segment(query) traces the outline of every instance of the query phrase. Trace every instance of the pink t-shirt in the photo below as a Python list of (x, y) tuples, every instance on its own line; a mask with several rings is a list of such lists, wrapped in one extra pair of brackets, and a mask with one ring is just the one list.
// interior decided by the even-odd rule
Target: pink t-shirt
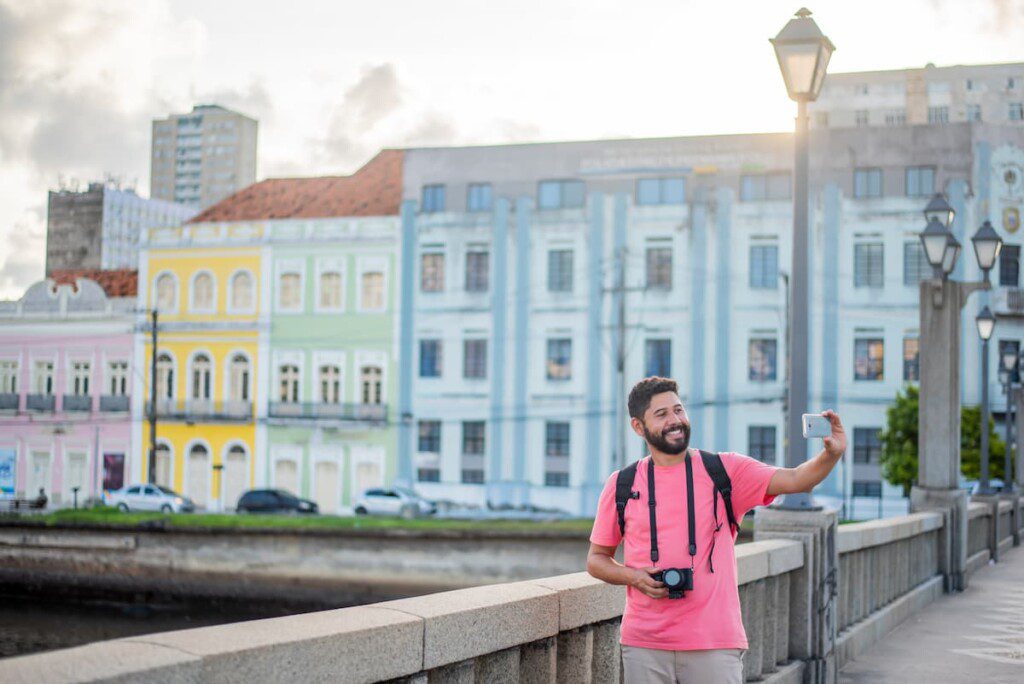
[[(713, 484), (697, 449), (689, 449), (693, 467), (697, 552), (694, 562), (694, 589), (680, 599), (652, 599), (633, 587), (627, 588), (627, 601), (621, 624), (621, 643), (630, 646), (665, 650), (746, 649), (748, 644), (741, 617), (734, 544), (735, 536), (730, 533), (722, 497), (718, 496), (718, 519), (722, 526), (716, 535), (713, 511)], [(656, 564), (650, 561), (650, 528), (647, 479), (648, 457), (638, 464), (632, 491), (639, 491), (641, 498), (628, 501), (625, 510), (626, 527), (624, 560), (626, 567), (689, 568), (685, 462), (671, 467), (654, 466), (659, 559)], [(737, 521), (755, 505), (767, 505), (775, 499), (765, 493), (776, 467), (736, 453), (720, 453), (721, 458), (732, 484), (732, 502)], [(590, 542), (615, 548), (623, 539), (619, 530), (614, 498), (616, 477), (613, 472), (601, 492)], [(713, 537), (715, 541), (712, 574), (708, 563)]]

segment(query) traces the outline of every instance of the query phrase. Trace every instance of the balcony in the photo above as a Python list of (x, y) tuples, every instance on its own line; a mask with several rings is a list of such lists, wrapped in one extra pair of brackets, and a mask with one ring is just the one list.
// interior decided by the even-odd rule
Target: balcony
[(304, 402), (300, 403), (282, 402), (271, 402), (269, 406), (269, 417), (273, 419), (287, 419), (303, 421), (383, 423), (387, 421), (388, 410), (386, 404), (322, 403)]
[(11, 411), (17, 411), (19, 408), (19, 395), (16, 393), (0, 393), (0, 410)]
[[(217, 402), (202, 400), (163, 400), (157, 402), (157, 418), (162, 419), (189, 423), (204, 422), (249, 422), (253, 421), (252, 403), (248, 401), (233, 401)], [(151, 402), (146, 402), (146, 415), (148, 416), (152, 406)]]
[(89, 412), (92, 407), (92, 398), (88, 395), (74, 395), (64, 394), (62, 401), (62, 410), (66, 412)]
[(998, 316), (1005, 316), (1024, 317), (1024, 289), (1013, 287), (997, 286), (993, 288), (990, 301), (993, 313)]
[(55, 408), (55, 396), (44, 394), (28, 394), (26, 397), (26, 410), (31, 411), (46, 411), (53, 412)]
[(100, 397), (100, 412), (129, 412), (130, 398), (125, 395), (104, 395)]

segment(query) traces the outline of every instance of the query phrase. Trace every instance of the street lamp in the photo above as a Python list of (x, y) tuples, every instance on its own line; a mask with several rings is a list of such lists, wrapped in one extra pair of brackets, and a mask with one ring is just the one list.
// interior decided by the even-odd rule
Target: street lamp
[(996, 324), (996, 320), (987, 304), (976, 318), (977, 329), (982, 341), (982, 374), (980, 468), (980, 472), (978, 494), (987, 495), (995, 493), (990, 484), (989, 461), (989, 414), (988, 391), (988, 345)]
[[(807, 444), (801, 437), (801, 415), (807, 410), (809, 337), (806, 300), (808, 289), (808, 248), (809, 240), (808, 217), (808, 171), (809, 163), (807, 103), (817, 99), (824, 81), (829, 61), (835, 47), (811, 18), (811, 12), (802, 7), (771, 42), (774, 49), (789, 97), (798, 103), (794, 141), (794, 196), (791, 283), (788, 306), (789, 311), (787, 361), (789, 379), (786, 413), (786, 467), (797, 467), (806, 460)], [(778, 505), (783, 508), (807, 510), (815, 507), (809, 493), (787, 494)]]
[(1000, 382), (1006, 395), (1004, 467), (1002, 493), (1014, 493), (1015, 489), (1012, 473), (1011, 448), (1013, 441), (1013, 416), (1017, 393), (1021, 391), (1021, 380), (1019, 371), (1024, 364), (1024, 360), (1011, 348), (1001, 354)]

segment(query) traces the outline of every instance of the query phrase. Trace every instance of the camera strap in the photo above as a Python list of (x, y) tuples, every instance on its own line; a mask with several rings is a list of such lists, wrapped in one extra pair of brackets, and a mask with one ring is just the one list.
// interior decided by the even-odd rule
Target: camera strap
[[(693, 496), (693, 473), (692, 462), (688, 452), (685, 457), (687, 497), (687, 510), (689, 546), (688, 550), (691, 558), (691, 570), (695, 564), (695, 557), (697, 552), (695, 522), (695, 514)], [(650, 458), (647, 465), (647, 470), (650, 525), (651, 561), (656, 564), (659, 557), (657, 535), (654, 460)]]

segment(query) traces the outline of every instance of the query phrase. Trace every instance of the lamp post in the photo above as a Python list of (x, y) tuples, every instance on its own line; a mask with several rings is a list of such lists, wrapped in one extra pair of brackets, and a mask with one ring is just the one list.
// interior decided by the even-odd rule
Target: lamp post
[(1015, 489), (1012, 468), (1011, 450), (1013, 442), (1014, 407), (1017, 394), (1020, 390), (1020, 377), (1021, 359), (1017, 352), (1009, 351), (1001, 355), (1000, 381), (1003, 386), (1006, 397), (1005, 430), (1005, 440), (1003, 485), (1000, 491), (1006, 494), (1015, 494)]
[[(798, 103), (794, 143), (794, 215), (789, 311), (787, 359), (789, 379), (786, 424), (786, 467), (797, 467), (806, 460), (807, 446), (801, 435), (801, 415), (807, 410), (808, 368), (807, 352), (809, 346), (807, 301), (808, 285), (808, 246), (809, 240), (808, 217), (808, 171), (809, 163), (807, 103), (816, 100), (823, 84), (829, 61), (835, 47), (811, 18), (811, 12), (802, 7), (771, 42), (774, 49), (789, 97)], [(783, 508), (805, 510), (815, 508), (810, 493), (787, 494), (778, 505)]]
[(990, 484), (990, 464), (989, 425), (988, 376), (989, 365), (988, 356), (988, 344), (994, 330), (996, 321), (987, 304), (976, 318), (977, 329), (982, 342), (982, 379), (981, 412), (980, 465), (980, 472), (978, 494), (983, 495), (990, 495), (995, 493)]

